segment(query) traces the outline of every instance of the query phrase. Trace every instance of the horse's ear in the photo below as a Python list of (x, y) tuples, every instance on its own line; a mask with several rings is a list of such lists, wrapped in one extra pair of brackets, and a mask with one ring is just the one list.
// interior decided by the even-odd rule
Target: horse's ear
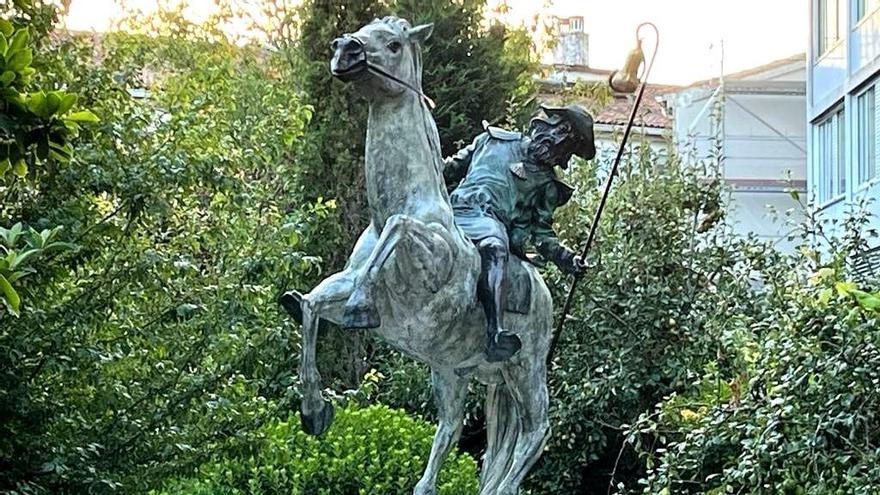
[(424, 43), (431, 35), (433, 31), (434, 26), (433, 22), (428, 24), (425, 24), (414, 27), (409, 30), (409, 38), (414, 42)]

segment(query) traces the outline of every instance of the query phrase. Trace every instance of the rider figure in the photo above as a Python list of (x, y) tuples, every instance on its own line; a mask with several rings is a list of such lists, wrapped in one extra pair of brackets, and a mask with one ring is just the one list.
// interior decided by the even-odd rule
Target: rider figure
[(478, 297), (486, 313), (488, 329), (487, 359), (491, 362), (503, 361), (513, 356), (521, 347), (519, 336), (503, 328), (504, 297), (503, 287), (508, 257), (511, 252), (525, 259), (525, 245), (530, 242), (543, 257), (553, 262), (565, 273), (579, 275), (583, 269), (582, 261), (573, 252), (561, 244), (552, 226), (554, 210), (567, 203), (574, 189), (559, 180), (554, 170), (555, 165), (566, 169), (573, 154), (589, 161), (595, 154), (592, 118), (581, 106), (572, 105), (562, 108), (541, 106), (545, 116), (532, 118), (527, 135), (490, 127), (468, 146), (445, 160), (444, 177), (447, 184), (455, 188), (450, 197), (456, 223), (477, 246), (481, 257), (481, 273), (478, 283)]

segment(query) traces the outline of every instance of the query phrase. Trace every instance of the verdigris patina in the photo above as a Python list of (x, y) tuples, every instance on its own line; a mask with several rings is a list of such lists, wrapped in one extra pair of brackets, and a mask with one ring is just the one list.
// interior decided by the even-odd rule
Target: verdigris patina
[(554, 170), (555, 166), (567, 167), (574, 153), (588, 160), (595, 156), (592, 118), (583, 108), (574, 105), (562, 108), (542, 107), (545, 115), (532, 119), (527, 136), (491, 127), (470, 145), (445, 161), (444, 177), (448, 184), (458, 184), (450, 196), (456, 223), (477, 246), (481, 257), (482, 271), (478, 283), (478, 296), (487, 316), (487, 359), (491, 362), (505, 361), (519, 350), (521, 342), (517, 335), (503, 327), (507, 264), (510, 251), (525, 259), (526, 243), (534, 245), (543, 257), (555, 263), (564, 273), (578, 275), (584, 270), (579, 257), (560, 243), (553, 228), (553, 216), (555, 209), (568, 202), (574, 189), (559, 180)]
[(366, 145), (366, 183), (371, 223), (358, 240), (344, 270), (329, 277), (304, 296), (292, 291), (282, 296), (281, 303), (303, 326), (300, 378), (302, 386), (301, 418), (305, 431), (317, 435), (326, 431), (333, 419), (333, 408), (322, 396), (315, 355), (319, 324), (325, 321), (351, 328), (371, 328), (379, 338), (431, 367), (439, 423), (425, 472), (414, 489), (414, 495), (435, 495), (439, 468), (461, 432), (468, 381), (475, 376), (489, 387), (486, 403), (488, 442), (481, 475), (480, 495), (516, 495), (523, 480), (540, 455), (549, 433), (546, 358), (551, 337), (552, 302), (548, 289), (533, 265), (515, 258), (506, 266), (511, 278), (524, 281), (528, 296), (504, 322), (521, 341), (521, 350), (507, 361), (489, 362), (485, 341), (486, 315), (475, 298), (481, 267), (480, 254), (471, 240), (457, 227), (444, 181), (438, 133), (421, 88), (420, 44), (431, 34), (432, 25), (412, 26), (402, 18), (386, 17), (334, 41), (331, 71), (336, 77), (357, 85), (370, 104)]

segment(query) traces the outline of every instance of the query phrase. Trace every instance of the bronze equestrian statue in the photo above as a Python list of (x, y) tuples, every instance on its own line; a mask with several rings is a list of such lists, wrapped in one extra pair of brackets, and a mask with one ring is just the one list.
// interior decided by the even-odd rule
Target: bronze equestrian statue
[[(490, 361), (486, 345), (487, 313), (476, 300), (482, 263), (500, 270), (499, 263), (484, 263), (474, 243), (456, 223), (456, 218), (472, 218), (477, 226), (480, 215), (462, 216), (451, 203), (443, 177), (469, 161), (470, 175), (489, 163), (480, 160), (481, 151), (497, 149), (495, 143), (458, 154), (444, 167), (437, 130), (421, 87), (422, 68), (420, 46), (432, 32), (432, 25), (411, 26), (406, 20), (389, 16), (335, 40), (330, 68), (334, 76), (357, 87), (369, 102), (365, 171), (370, 224), (358, 240), (344, 270), (332, 275), (304, 296), (292, 290), (283, 295), (280, 302), (302, 325), (302, 346), (299, 375), (302, 387), (301, 416), (304, 430), (318, 436), (331, 426), (334, 408), (322, 396), (315, 356), (319, 326), (325, 321), (349, 328), (366, 328), (398, 350), (430, 366), (439, 422), (425, 471), (413, 495), (436, 495), (439, 468), (461, 433), (468, 385), (473, 377), (486, 385), (487, 447), (482, 467), (480, 495), (517, 495), (525, 476), (540, 456), (550, 432), (546, 364), (552, 334), (553, 306), (549, 291), (534, 265), (518, 258), (508, 259), (505, 278), (516, 289), (509, 291), (504, 335), (513, 335), (519, 351), (504, 361), (510, 339), (502, 336)], [(532, 193), (507, 197), (504, 210), (482, 208), (482, 212), (509, 215), (511, 237), (528, 236), (546, 247), (540, 249), (563, 266), (570, 267), (565, 254), (550, 240), (549, 218), (536, 225), (533, 220), (565, 202), (568, 192), (552, 175), (552, 168), (572, 153), (589, 154), (579, 124), (551, 109), (546, 119), (533, 122), (534, 136), (541, 136), (530, 155), (526, 139), (504, 141), (509, 147), (523, 146), (521, 166), (510, 171), (513, 183)], [(458, 210), (466, 204), (480, 208), (480, 201), (465, 202), (467, 178), (454, 196), (461, 196)], [(504, 258), (507, 246), (492, 252)], [(495, 319), (500, 316), (502, 304), (495, 304)], [(495, 228), (494, 233), (502, 236), (505, 228)]]

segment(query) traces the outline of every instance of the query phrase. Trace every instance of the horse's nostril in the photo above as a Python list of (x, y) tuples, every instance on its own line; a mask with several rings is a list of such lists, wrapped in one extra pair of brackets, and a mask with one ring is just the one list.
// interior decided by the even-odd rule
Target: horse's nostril
[(340, 39), (338, 38), (332, 41), (330, 45), (331, 48), (334, 52), (338, 48)]

